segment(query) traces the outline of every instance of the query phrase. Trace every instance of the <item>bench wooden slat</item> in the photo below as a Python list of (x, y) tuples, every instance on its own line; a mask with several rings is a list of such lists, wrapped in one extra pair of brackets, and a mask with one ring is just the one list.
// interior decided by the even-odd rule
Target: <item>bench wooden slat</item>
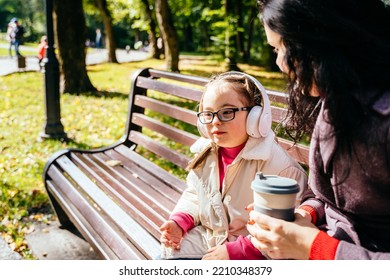
[(279, 92), (272, 90), (266, 89), (266, 91), (270, 101), (282, 104), (287, 104), (288, 100), (288, 94), (280, 92)]
[(279, 123), (285, 119), (287, 113), (287, 109), (282, 108), (274, 106), (271, 106), (271, 110), (272, 118), (273, 122)]
[(147, 88), (153, 90), (165, 93), (168, 93), (174, 96), (194, 101), (200, 100), (202, 94), (202, 90), (195, 89), (181, 85), (167, 83), (152, 79), (143, 77), (139, 77), (136, 82), (137, 87), (143, 88)]
[(168, 104), (164, 102), (145, 96), (137, 95), (135, 99), (135, 105), (155, 111), (166, 115), (189, 124), (196, 125), (197, 119), (196, 112), (188, 109), (179, 107), (176, 105)]
[(56, 160), (61, 167), (96, 204), (96, 205), (110, 217), (115, 217), (115, 221), (118, 225), (128, 236), (130, 241), (135, 243), (139, 250), (147, 256), (151, 258), (159, 254), (159, 243), (156, 239), (149, 235), (147, 231), (136, 222), (121, 208), (115, 203), (83, 173), (81, 172), (79, 168), (66, 157), (62, 157)]
[[(115, 167), (116, 172), (110, 172), (110, 178), (106, 177), (100, 177), (95, 174), (100, 173), (105, 173), (99, 169), (104, 169), (105, 154), (102, 153), (98, 154), (87, 154), (81, 155), (76, 161), (84, 167), (92, 166), (86, 172), (93, 175), (96, 182), (107, 195), (129, 214), (136, 221), (152, 235), (158, 240), (160, 232), (159, 227), (168, 217), (174, 206), (173, 202), (160, 196), (156, 191), (145, 184), (140, 183), (138, 179), (124, 171), (120, 166)], [(118, 177), (114, 178), (115, 174)], [(111, 170), (109, 167), (107, 170)]]
[(309, 147), (299, 144), (294, 144), (293, 142), (279, 137), (278, 140), (279, 145), (283, 147), (290, 155), (303, 165), (308, 166), (309, 162)]
[[(83, 235), (103, 258), (118, 259), (145, 259), (145, 256), (138, 251), (128, 240), (124, 240), (122, 236), (114, 229), (113, 224), (109, 223), (110, 218), (99, 212), (99, 210), (91, 205), (87, 197), (84, 197), (75, 187), (61, 172), (58, 168), (53, 167), (49, 170), (49, 174), (53, 179), (48, 185), (50, 193), (55, 196), (58, 202), (60, 202), (64, 210), (68, 212), (72, 221)], [(55, 179), (56, 184), (52, 183)]]
[[(177, 188), (174, 188), (165, 182), (164, 182), (163, 178), (159, 176), (159, 170), (165, 172), (167, 171), (161, 169), (161, 167), (155, 166), (151, 168), (139, 167), (139, 158), (144, 158), (140, 156), (133, 152), (128, 152), (138, 156), (136, 157), (127, 157), (118, 151), (119, 148), (107, 151), (104, 153), (111, 159), (120, 161), (123, 168), (132, 172), (133, 172), (133, 175), (141, 180), (151, 188), (152, 188), (157, 192), (159, 196), (167, 199), (171, 201), (174, 205), (180, 197), (183, 189), (177, 190)], [(180, 181), (180, 185), (185, 182)], [(124, 149), (128, 148), (122, 146), (123, 150)], [(166, 174), (163, 175), (166, 176)]]
[(164, 71), (155, 69), (149, 69), (149, 72), (151, 76), (161, 78), (167, 78), (179, 81), (185, 82), (202, 86), (206, 85), (208, 83), (209, 79), (207, 78), (195, 76), (191, 76), (181, 75), (177, 73)]
[(155, 174), (155, 176), (166, 183), (172, 188), (179, 192), (183, 192), (186, 187), (185, 182), (181, 180), (164, 170), (135, 152), (128, 149), (122, 145), (115, 148), (114, 150), (120, 152), (123, 156), (127, 157), (141, 166), (146, 170), (147, 170), (151, 173)]
[(134, 113), (132, 119), (134, 123), (140, 126), (145, 127), (155, 132), (157, 132), (176, 142), (188, 146), (190, 146), (200, 137), (190, 133), (171, 126), (171, 125), (166, 124), (159, 121), (151, 118), (142, 114)]
[(186, 168), (191, 158), (185, 156), (178, 152), (154, 141), (150, 138), (139, 132), (135, 131), (131, 131), (130, 136), (130, 140), (138, 145), (146, 148), (156, 154), (164, 158), (178, 166), (184, 169)]

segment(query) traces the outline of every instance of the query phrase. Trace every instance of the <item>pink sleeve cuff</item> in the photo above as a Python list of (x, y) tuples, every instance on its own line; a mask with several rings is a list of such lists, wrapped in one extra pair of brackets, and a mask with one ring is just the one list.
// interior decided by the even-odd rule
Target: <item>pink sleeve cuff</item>
[(255, 248), (248, 237), (240, 236), (239, 236), (237, 240), (232, 242), (225, 242), (226, 246), (229, 256), (230, 260), (261, 260), (266, 259), (261, 253), (260, 251)]
[(178, 225), (183, 231), (183, 235), (189, 231), (187, 230), (189, 230), (194, 227), (194, 220), (191, 215), (188, 214), (184, 212), (179, 212), (171, 215), (169, 219), (175, 221)]

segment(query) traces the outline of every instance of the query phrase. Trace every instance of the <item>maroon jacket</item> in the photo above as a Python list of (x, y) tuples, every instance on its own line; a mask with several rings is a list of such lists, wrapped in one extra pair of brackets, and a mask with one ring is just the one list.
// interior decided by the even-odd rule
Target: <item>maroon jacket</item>
[[(328, 234), (340, 240), (336, 253), (336, 259), (390, 259), (390, 89), (374, 101), (369, 102), (361, 101), (371, 109), (371, 115), (367, 116), (371, 120), (375, 118), (376, 122), (367, 122), (375, 125), (362, 124), (360, 128), (364, 135), (363, 139), (370, 139), (375, 132), (381, 143), (377, 145), (370, 145), (358, 138), (354, 139), (351, 144), (353, 151), (350, 157), (336, 150), (335, 139), (331, 137), (333, 129), (331, 125), (325, 121), (327, 112), (323, 105), (312, 136), (310, 152), (310, 170), (309, 183), (312, 193), (302, 205), (309, 205), (315, 208), (318, 216), (318, 222), (323, 224)], [(335, 182), (343, 178), (339, 184)], [(349, 169), (349, 173), (345, 171)]]

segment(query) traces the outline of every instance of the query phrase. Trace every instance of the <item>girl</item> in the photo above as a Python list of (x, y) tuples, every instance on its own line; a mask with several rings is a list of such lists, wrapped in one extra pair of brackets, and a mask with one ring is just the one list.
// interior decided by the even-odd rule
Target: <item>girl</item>
[(238, 72), (229, 72), (213, 78), (207, 86), (200, 103), (200, 111), (198, 115), (200, 132), (203, 136), (190, 149), (198, 155), (190, 164), (187, 180), (188, 186), (170, 217), (161, 227), (162, 258), (169, 259), (265, 259), (262, 255), (251, 243), (247, 237), (248, 233), (246, 228), (247, 214), (244, 207), (253, 201), (253, 193), (250, 186), (257, 172), (278, 175), (295, 179), (303, 190), (306, 186), (307, 176), (302, 167), (293, 159), (275, 141), (275, 137), (271, 129), (271, 120), (269, 102), (264, 89), (257, 80), (246, 74)]

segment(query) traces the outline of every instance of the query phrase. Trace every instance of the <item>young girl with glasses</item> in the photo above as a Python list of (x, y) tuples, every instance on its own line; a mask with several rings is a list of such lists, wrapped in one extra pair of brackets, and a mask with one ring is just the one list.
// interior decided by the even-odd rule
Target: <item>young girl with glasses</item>
[(296, 180), (302, 190), (306, 188), (307, 182), (307, 175), (303, 168), (282, 148), (275, 142), (275, 136), (269, 127), (268, 135), (257, 138), (247, 135), (247, 118), (253, 106), (262, 104), (262, 94), (258, 86), (245, 74), (227, 72), (215, 77), (207, 86), (200, 102), (198, 116), (200, 128), (204, 135), (190, 148), (197, 155), (189, 165), (189, 174), (187, 178), (188, 187), (183, 194), (168, 220), (161, 227), (162, 259), (264, 259), (263, 255), (251, 244), (246, 227), (248, 216), (245, 207), (253, 201), (253, 192), (251, 188), (251, 183), (257, 172), (291, 178)]

